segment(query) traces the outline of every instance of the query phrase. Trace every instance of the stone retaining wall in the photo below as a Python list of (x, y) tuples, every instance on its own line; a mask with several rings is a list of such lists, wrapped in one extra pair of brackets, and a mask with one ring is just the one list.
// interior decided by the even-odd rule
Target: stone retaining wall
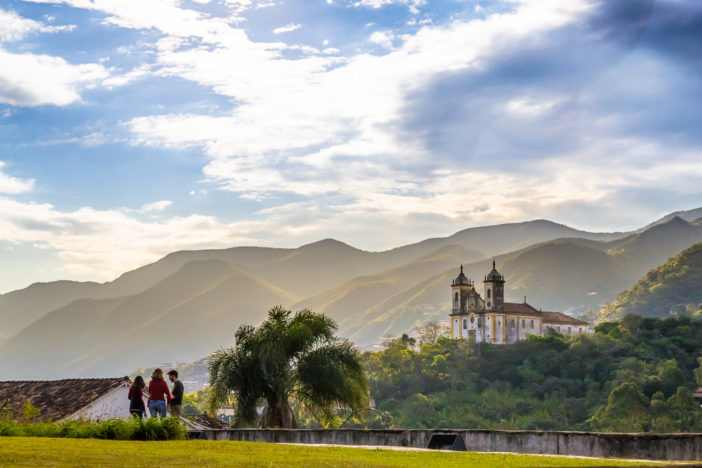
[(455, 430), (364, 430), (352, 429), (330, 430), (252, 429), (204, 431), (196, 435), (213, 440), (228, 440), (284, 443), (395, 446), (425, 448), (434, 433), (450, 433), (462, 435), (468, 450), (482, 452), (503, 452), (569, 455), (664, 460), (702, 460), (702, 433), (662, 434), (638, 433), (604, 433), (525, 431)]

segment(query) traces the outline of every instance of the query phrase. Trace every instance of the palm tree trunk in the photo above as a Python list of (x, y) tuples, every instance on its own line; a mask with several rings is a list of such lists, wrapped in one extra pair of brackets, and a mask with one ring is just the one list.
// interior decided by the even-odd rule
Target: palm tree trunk
[(265, 428), (297, 428), (296, 420), (287, 400), (281, 402), (274, 400), (266, 402), (267, 404), (263, 411), (261, 426)]

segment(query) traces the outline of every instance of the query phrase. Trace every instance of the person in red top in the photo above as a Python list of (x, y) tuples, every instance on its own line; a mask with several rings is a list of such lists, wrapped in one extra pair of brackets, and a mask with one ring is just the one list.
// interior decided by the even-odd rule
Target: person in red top
[(167, 384), (164, 378), (164, 374), (162, 369), (158, 368), (153, 371), (148, 388), (149, 397), (148, 402), (149, 410), (151, 418), (158, 416), (166, 418), (167, 403), (168, 405), (171, 401), (172, 397)]

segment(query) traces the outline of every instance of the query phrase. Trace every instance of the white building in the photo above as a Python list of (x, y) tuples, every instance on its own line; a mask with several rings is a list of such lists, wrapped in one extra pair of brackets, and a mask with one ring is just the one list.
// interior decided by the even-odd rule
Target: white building
[(29, 402), (41, 412), (38, 419), (43, 421), (48, 420), (56, 422), (81, 419), (99, 421), (115, 418), (126, 419), (130, 416), (128, 393), (131, 383), (128, 377), (116, 378), (70, 379), (47, 381), (10, 381), (0, 382), (0, 407), (6, 412), (17, 418), (22, 417), (25, 402)]
[(508, 344), (525, 339), (530, 335), (543, 336), (549, 328), (566, 335), (573, 335), (581, 333), (587, 333), (589, 324), (559, 312), (543, 312), (526, 303), (504, 303), (504, 276), (497, 271), (493, 261), (493, 269), (484, 277), (484, 299), (475, 288), (473, 281), (466, 277), (461, 266), (459, 275), (455, 278), (451, 286), (452, 294), (452, 310), (450, 314), (451, 328), (451, 336), (456, 339), (468, 339), (478, 342), (487, 342), (495, 344)]

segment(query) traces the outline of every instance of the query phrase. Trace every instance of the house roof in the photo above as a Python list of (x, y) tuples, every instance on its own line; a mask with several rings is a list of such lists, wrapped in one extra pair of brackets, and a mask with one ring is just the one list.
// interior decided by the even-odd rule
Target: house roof
[(504, 310), (505, 314), (520, 315), (541, 316), (541, 312), (530, 305), (526, 303), (504, 303)]
[(39, 419), (58, 421), (74, 414), (108, 392), (131, 383), (128, 377), (114, 378), (67, 379), (48, 381), (0, 381), (0, 410), (10, 410), (15, 417), (22, 416), (24, 402), (29, 401), (41, 411)]
[(189, 430), (206, 430), (229, 429), (231, 426), (227, 423), (221, 421), (206, 414), (200, 414), (200, 415), (185, 417), (181, 415), (181, 420)]
[(558, 312), (542, 312), (543, 316), (543, 322), (561, 325), (589, 326), (589, 323), (574, 318), (562, 313)]

